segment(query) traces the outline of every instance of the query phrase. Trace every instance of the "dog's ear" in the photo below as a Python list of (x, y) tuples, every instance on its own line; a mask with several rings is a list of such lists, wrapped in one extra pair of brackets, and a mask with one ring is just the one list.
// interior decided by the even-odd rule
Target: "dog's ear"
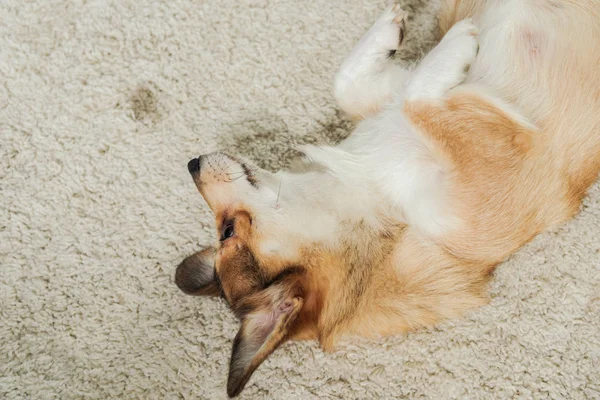
[(194, 295), (198, 295), (215, 296), (220, 295), (221, 291), (219, 286), (215, 278), (214, 266), (215, 248), (209, 247), (184, 259), (179, 265), (176, 270), (175, 277), (175, 282), (180, 289), (187, 294)]
[(288, 334), (304, 303), (300, 274), (288, 274), (266, 288), (243, 299), (236, 312), (241, 319), (241, 327), (234, 340), (227, 385), (227, 392), (230, 397), (235, 397), (240, 393), (255, 370), (277, 347), (287, 340)]

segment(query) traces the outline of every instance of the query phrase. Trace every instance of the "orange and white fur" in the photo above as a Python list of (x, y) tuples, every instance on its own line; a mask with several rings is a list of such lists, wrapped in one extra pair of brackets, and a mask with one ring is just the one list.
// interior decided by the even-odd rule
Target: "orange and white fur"
[(335, 79), (335, 96), (341, 108), (358, 123), (352, 135), (337, 146), (305, 146), (305, 160), (293, 169), (273, 174), (256, 168), (234, 156), (214, 152), (191, 161), (190, 170), (199, 189), (216, 216), (220, 239), (217, 245), (187, 258), (177, 269), (176, 283), (189, 294), (221, 294), (242, 322), (232, 353), (227, 393), (237, 395), (260, 363), (283, 342), (290, 339), (317, 339), (325, 350), (332, 350), (340, 338), (355, 335), (378, 337), (430, 326), (486, 302), (486, 284), (494, 267), (541, 231), (576, 215), (583, 196), (600, 171), (600, 3), (596, 0), (447, 0), (439, 19), (444, 38), (414, 69), (399, 67), (389, 57), (404, 36), (404, 13), (396, 4), (385, 11), (344, 61)]

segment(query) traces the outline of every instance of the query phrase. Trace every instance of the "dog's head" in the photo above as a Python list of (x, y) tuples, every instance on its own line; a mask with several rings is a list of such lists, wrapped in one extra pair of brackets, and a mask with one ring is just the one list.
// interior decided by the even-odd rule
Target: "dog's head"
[(266, 171), (260, 170), (237, 158), (220, 153), (213, 153), (189, 161), (188, 168), (196, 185), (216, 217), (216, 223), (219, 241), (216, 245), (186, 258), (177, 268), (175, 280), (181, 290), (191, 295), (210, 295), (223, 297), (242, 323), (233, 345), (227, 388), (229, 396), (236, 396), (241, 391), (253, 372), (267, 356), (286, 340), (293, 337), (314, 338), (314, 327), (318, 310), (317, 290), (311, 283), (310, 273), (302, 262), (303, 244), (293, 235), (292, 221), (282, 222), (278, 201), (278, 183), (273, 175)]

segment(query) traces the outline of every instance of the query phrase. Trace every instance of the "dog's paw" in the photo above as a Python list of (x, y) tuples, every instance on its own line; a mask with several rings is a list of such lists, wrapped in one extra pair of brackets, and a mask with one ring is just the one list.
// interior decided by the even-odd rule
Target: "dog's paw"
[(388, 63), (389, 57), (393, 55), (405, 36), (405, 19), (407, 15), (398, 4), (394, 4), (386, 9), (379, 17), (361, 39), (349, 55), (344, 61), (341, 66), (336, 79), (336, 87), (344, 87), (348, 82), (352, 83), (360, 79), (373, 76), (383, 70)]
[(400, 5), (396, 4), (392, 7), (392, 12), (396, 15), (392, 22), (399, 26), (398, 42), (398, 46), (402, 44), (405, 36), (406, 26), (405, 22), (408, 17), (408, 13), (402, 9), (401, 9)]
[(450, 30), (444, 36), (443, 40), (449, 39), (451, 40), (454, 38), (462, 36), (471, 36), (476, 37), (478, 34), (478, 29), (473, 22), (472, 18), (466, 18), (454, 24)]
[(478, 40), (478, 29), (473, 23), (472, 19), (466, 19), (457, 23), (449, 30), (440, 43), (442, 48), (446, 50), (449, 60), (465, 69), (472, 64), (476, 57), (479, 49)]
[(405, 21), (408, 14), (401, 8), (399, 4), (393, 4), (386, 9), (379, 17), (364, 37), (374, 49), (378, 49), (379, 52), (394, 53), (398, 47), (404, 40), (406, 28)]
[(467, 75), (467, 71), (477, 56), (479, 46), (477, 38), (478, 30), (471, 19), (466, 19), (455, 24), (436, 47), (425, 58), (416, 70), (407, 90), (407, 98), (412, 100), (422, 98), (439, 98), (449, 90), (463, 82)]

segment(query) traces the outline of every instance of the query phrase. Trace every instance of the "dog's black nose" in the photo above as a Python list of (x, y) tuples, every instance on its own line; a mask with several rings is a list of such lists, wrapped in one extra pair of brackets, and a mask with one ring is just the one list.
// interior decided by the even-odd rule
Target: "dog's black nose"
[(190, 174), (194, 174), (198, 172), (200, 169), (200, 159), (198, 158), (194, 158), (188, 162), (188, 169), (190, 173)]

